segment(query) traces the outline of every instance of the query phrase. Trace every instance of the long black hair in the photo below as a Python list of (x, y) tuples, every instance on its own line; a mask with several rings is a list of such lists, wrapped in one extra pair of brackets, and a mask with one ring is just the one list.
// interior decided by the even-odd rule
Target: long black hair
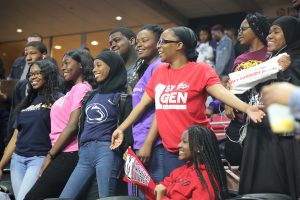
[[(44, 80), (44, 86), (40, 89), (42, 90), (37, 90), (33, 89), (33, 88), (29, 81), (29, 77), (27, 76), (28, 83), (27, 87), (28, 87), (27, 91), (28, 95), (24, 98), (16, 108), (15, 111), (15, 117), (19, 114), (21, 110), (26, 108), (31, 105), (31, 104), (38, 94), (42, 96), (43, 96), (43, 103), (50, 106), (58, 99), (59, 95), (59, 91), (60, 91), (56, 65), (51, 62), (51, 61), (44, 59), (45, 60), (40, 60), (33, 63), (30, 68), (32, 67), (33, 65), (37, 65), (41, 70), (41, 74)], [(30, 69), (29, 70), (28, 72), (30, 72)]]
[(228, 191), (225, 171), (221, 159), (217, 139), (214, 133), (208, 128), (204, 126), (195, 125), (188, 128), (189, 145), (191, 153), (193, 163), (195, 167), (196, 172), (201, 183), (203, 185), (208, 188), (207, 184), (199, 168), (199, 164), (203, 164), (206, 169), (215, 194), (215, 199), (224, 199), (227, 195)]
[[(82, 74), (83, 80), (88, 82), (93, 88), (96, 86), (96, 82), (92, 71), (93, 69), (93, 59), (89, 52), (85, 49), (81, 48), (74, 48), (76, 49), (72, 49), (64, 54), (64, 56), (67, 56), (79, 63), (82, 67)], [(73, 85), (74, 85), (74, 81), (65, 81), (65, 89), (66, 91), (70, 90)]]

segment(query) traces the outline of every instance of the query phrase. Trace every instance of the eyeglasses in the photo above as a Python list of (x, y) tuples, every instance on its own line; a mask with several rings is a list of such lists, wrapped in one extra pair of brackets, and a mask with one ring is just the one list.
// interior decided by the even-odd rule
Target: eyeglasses
[(250, 28), (250, 26), (246, 27), (242, 27), (242, 25), (238, 30), (239, 32), (243, 32), (249, 28)]
[(170, 43), (177, 43), (181, 41), (174, 41), (170, 40), (160, 39), (158, 42), (159, 45), (162, 45)]
[(38, 72), (29, 73), (27, 74), (27, 78), (30, 78), (35, 76), (36, 77), (40, 77), (42, 75), (41, 71), (36, 71)]

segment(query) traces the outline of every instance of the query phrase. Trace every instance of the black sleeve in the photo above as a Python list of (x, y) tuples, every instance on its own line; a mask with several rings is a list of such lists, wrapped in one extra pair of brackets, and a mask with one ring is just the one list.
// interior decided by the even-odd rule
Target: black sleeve
[(20, 79), (21, 76), (23, 72), (23, 70), (26, 64), (26, 58), (23, 56), (19, 57), (18, 57), (14, 62), (11, 68), (11, 70), (9, 76), (10, 79)]
[[(132, 126), (125, 130), (124, 135), (124, 140), (120, 147), (121, 152), (124, 153), (127, 149), (128, 147), (133, 145), (134, 141), (132, 133)], [(121, 113), (121, 119), (120, 123), (122, 123), (128, 116), (131, 113), (132, 109), (132, 97), (131, 95), (127, 95), (124, 106)]]
[(300, 86), (300, 50), (298, 50), (289, 56), (291, 56), (291, 58), (292, 62), (289, 68), (290, 68), (291, 74), (291, 78), (290, 82), (295, 85)]
[(17, 83), (12, 95), (11, 100), (11, 104), (9, 118), (7, 128), (7, 134), (5, 140), (5, 144), (7, 145), (11, 138), (14, 132), (13, 123), (14, 125), (15, 119), (14, 112), (17, 105), (21, 102), (24, 97), (25, 99), (25, 93), (27, 82), (27, 81), (25, 78), (24, 80), (20, 81)]
[(300, 86), (300, 50), (291, 50), (287, 52), (290, 55), (291, 59), (291, 63), (285, 71), (281, 71), (277, 74), (278, 76), (277, 81), (282, 82), (289, 82), (295, 85)]

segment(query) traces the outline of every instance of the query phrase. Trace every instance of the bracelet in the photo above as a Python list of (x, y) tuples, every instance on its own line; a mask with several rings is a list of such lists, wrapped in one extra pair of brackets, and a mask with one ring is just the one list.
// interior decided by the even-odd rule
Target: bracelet
[(48, 154), (50, 157), (52, 161), (55, 157), (53, 154), (51, 154), (50, 150), (48, 153)]

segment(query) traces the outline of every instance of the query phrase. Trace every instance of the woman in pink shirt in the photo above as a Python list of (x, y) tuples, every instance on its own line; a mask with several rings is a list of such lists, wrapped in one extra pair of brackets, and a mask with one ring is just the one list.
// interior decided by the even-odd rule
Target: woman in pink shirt
[(77, 130), (82, 100), (86, 93), (92, 89), (92, 85), (94, 85), (94, 80), (92, 71), (93, 67), (93, 60), (90, 54), (85, 49), (73, 49), (65, 54), (62, 61), (63, 65), (62, 66), (63, 76), (65, 80), (73, 86), (67, 93), (53, 104), (50, 115), (51, 119), (51, 131), (50, 136), (52, 147), (48, 153), (45, 161), (40, 173), (40, 178), (26, 196), (25, 199), (37, 199), (55, 197), (59, 196), (76, 165), (78, 160), (78, 153)]

